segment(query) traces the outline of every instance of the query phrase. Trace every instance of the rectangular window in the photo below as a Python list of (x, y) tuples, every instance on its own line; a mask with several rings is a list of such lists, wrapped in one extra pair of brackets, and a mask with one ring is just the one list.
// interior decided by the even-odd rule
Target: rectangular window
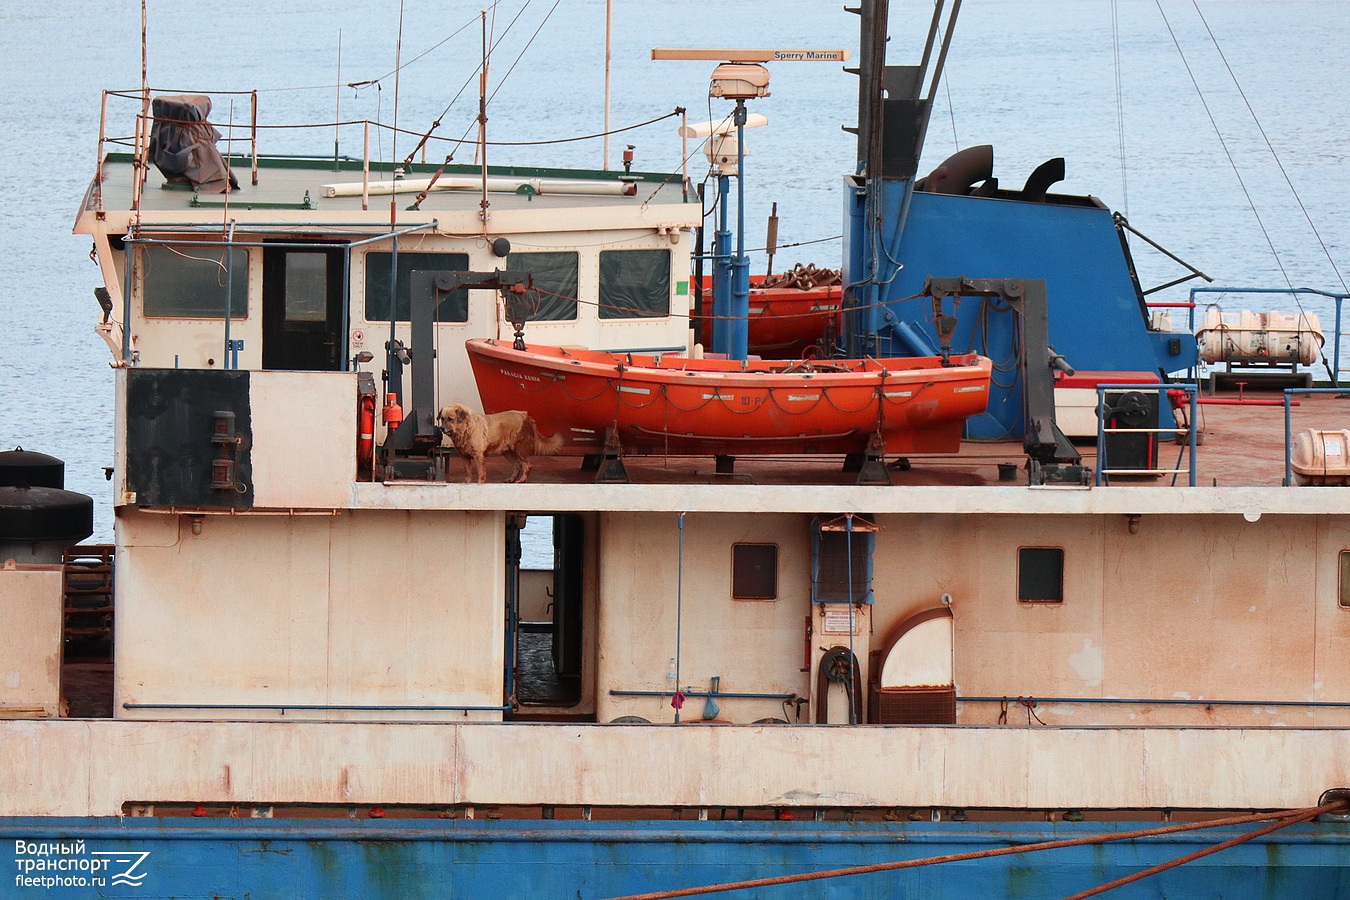
[[(468, 255), (463, 253), (398, 252), (395, 310), (398, 321), (410, 321), (411, 292), (434, 290), (436, 274), (467, 271), (469, 267)], [(365, 255), (365, 317), (368, 322), (390, 321), (390, 305), (391, 252), (372, 252)], [(436, 322), (468, 322), (468, 290), (458, 289), (443, 296), (437, 309)]]
[(1018, 601), (1057, 603), (1063, 601), (1063, 586), (1064, 552), (1062, 548), (1039, 547), (1023, 547), (1018, 550)]
[(328, 294), (327, 275), (327, 254), (320, 252), (292, 252), (285, 255), (285, 319), (287, 323), (310, 322), (324, 323), (327, 318), (327, 298)]
[(815, 517), (812, 521), (812, 603), (873, 603), (872, 579), (877, 527), (873, 521), (860, 515), (827, 518)]
[(507, 258), (506, 270), (514, 272), (531, 272), (538, 299), (530, 298), (536, 304), (527, 321), (573, 321), (577, 320), (579, 255), (574, 252), (512, 252)]
[(145, 246), (141, 254), (144, 316), (152, 317), (225, 318), (227, 283), (232, 286), (230, 312), (231, 318), (244, 318), (247, 314), (248, 280), (248, 255), (246, 250), (196, 246)]
[(614, 250), (599, 253), (599, 319), (615, 319), (664, 317), (670, 315), (670, 252), (666, 250)]
[(1350, 549), (1339, 553), (1339, 578), (1338, 582), (1339, 604), (1341, 608), (1350, 608)]
[(745, 543), (732, 545), (732, 598), (739, 600), (777, 600), (777, 566), (778, 548), (776, 544), (756, 544)]

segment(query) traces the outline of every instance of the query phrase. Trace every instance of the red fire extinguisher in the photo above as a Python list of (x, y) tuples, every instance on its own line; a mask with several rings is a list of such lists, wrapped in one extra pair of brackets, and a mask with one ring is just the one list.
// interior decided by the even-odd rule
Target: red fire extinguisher
[(382, 411), (382, 417), (388, 431), (392, 432), (398, 428), (404, 417), (402, 408), (398, 402), (398, 395), (394, 393), (387, 393), (385, 404)]

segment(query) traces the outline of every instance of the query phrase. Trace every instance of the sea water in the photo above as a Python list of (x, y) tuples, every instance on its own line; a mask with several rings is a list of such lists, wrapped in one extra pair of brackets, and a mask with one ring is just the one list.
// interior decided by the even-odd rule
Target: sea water
[[(1068, 177), (1056, 190), (1096, 195), (1149, 236), (1224, 285), (1306, 286), (1345, 291), (1284, 178), (1292, 181), (1329, 254), (1343, 272), (1350, 269), (1345, 73), (1350, 67), (1350, 5), (1340, 0), (1241, 0), (1193, 4), (1171, 0), (966, 0), (958, 23), (920, 169), (927, 172), (956, 149), (986, 142), (995, 146), (995, 175), (1015, 187), (1043, 160), (1064, 155)], [(96, 541), (111, 538), (111, 487), (102, 472), (112, 461), (112, 378), (109, 349), (92, 332), (99, 315), (92, 291), (102, 283), (87, 240), (69, 232), (95, 167), (101, 89), (137, 89), (141, 82), (141, 7), (130, 0), (9, 0), (0, 9), (0, 447), (20, 445), (65, 459), (68, 487), (96, 498)], [(482, 36), (478, 3), (408, 0), (402, 8), (402, 73), (393, 77), (401, 30), (397, 0), (206, 3), (148, 1), (148, 82), (155, 90), (259, 90), (260, 124), (313, 123), (305, 132), (262, 132), (262, 152), (315, 154), (360, 154), (360, 126), (334, 131), (336, 118), (385, 122), (422, 133), (443, 113), (439, 137), (472, 137)], [(773, 63), (771, 97), (750, 102), (771, 124), (746, 134), (747, 247), (761, 248), (770, 204), (778, 203), (780, 243), (821, 242), (778, 252), (776, 270), (800, 261), (838, 266), (843, 178), (855, 165), (856, 82), (838, 63)], [(651, 47), (856, 48), (858, 20), (835, 3), (800, 0), (615, 0), (611, 127), (640, 123), (685, 106), (691, 122), (725, 116), (731, 104), (706, 97), (712, 63), (651, 61)], [(491, 11), (490, 140), (545, 141), (603, 131), (605, 0), (502, 0)], [(639, 170), (679, 171), (682, 153), (674, 118), (611, 138), (610, 166), (631, 143)], [(489, 163), (599, 168), (604, 164), (601, 140), (489, 149)], [(890, 62), (916, 63), (932, 4), (893, 0)], [(216, 93), (213, 120), (242, 148), (247, 142), (248, 98)], [(1175, 263), (1135, 243), (1141, 278), (1146, 288), (1185, 274)], [(124, 100), (110, 105), (110, 135), (131, 135), (135, 103)], [(410, 152), (412, 139), (384, 137), (374, 150), (385, 161)], [(547, 533), (528, 542), (526, 565), (549, 564)], [(1241, 306), (1294, 309), (1292, 302), (1256, 299)], [(1331, 308), (1305, 302), (1331, 330)], [(432, 142), (426, 159), (443, 160), (449, 145)], [(707, 166), (695, 156), (688, 171), (701, 181)], [(1185, 286), (1150, 299), (1185, 300)], [(768, 260), (756, 250), (751, 271), (763, 271)], [(473, 161), (468, 147), (455, 160)]]

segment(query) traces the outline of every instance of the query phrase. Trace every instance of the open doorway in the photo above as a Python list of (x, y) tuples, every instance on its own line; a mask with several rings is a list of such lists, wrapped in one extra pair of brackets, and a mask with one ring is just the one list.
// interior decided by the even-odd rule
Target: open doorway
[(582, 696), (583, 634), (582, 628), (585, 534), (583, 517), (574, 513), (508, 518), (507, 549), (507, 639), (508, 683), (526, 718), (529, 709), (565, 709), (578, 705)]

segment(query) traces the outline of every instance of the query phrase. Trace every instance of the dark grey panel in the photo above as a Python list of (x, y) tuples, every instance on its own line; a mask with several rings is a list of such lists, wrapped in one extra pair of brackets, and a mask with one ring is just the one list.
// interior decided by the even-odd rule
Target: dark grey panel
[[(254, 503), (251, 473), (251, 418), (249, 402), (249, 372), (173, 369), (132, 369), (128, 371), (127, 398), (127, 490), (134, 491), (141, 506), (188, 506), (250, 508)], [(238, 485), (233, 489), (212, 488), (212, 463), (220, 457), (222, 445), (234, 465), (233, 479)], [(231, 411), (235, 414), (234, 431), (240, 443), (223, 445), (212, 441), (216, 411)]]

